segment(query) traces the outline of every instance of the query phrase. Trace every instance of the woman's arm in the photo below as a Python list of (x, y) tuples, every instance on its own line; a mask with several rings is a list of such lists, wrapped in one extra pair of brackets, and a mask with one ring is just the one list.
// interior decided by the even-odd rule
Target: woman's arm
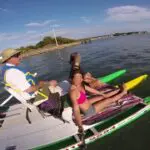
[(96, 88), (97, 88), (105, 84), (106, 83), (104, 83), (99, 80), (95, 79), (96, 80), (93, 80), (90, 84), (91, 87)]
[(91, 93), (94, 94), (99, 95), (103, 95), (101, 96), (105, 97), (105, 94), (104, 93), (97, 90), (86, 85), (85, 86), (85, 90), (86, 90)]
[(79, 105), (78, 105), (76, 100), (77, 98), (76, 94), (77, 96), (76, 90), (71, 90), (70, 92), (70, 96), (72, 104), (74, 114), (76, 121), (76, 123), (80, 130), (81, 128), (83, 130), (81, 117)]

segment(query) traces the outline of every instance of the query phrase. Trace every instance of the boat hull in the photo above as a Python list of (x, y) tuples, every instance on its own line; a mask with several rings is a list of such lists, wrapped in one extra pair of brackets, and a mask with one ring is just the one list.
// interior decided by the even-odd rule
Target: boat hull
[[(124, 112), (117, 115), (108, 119), (101, 123), (96, 125), (94, 128), (96, 130), (96, 134), (92, 133), (91, 129), (88, 129), (86, 132), (85, 139), (85, 143), (88, 144), (95, 142), (95, 141), (113, 133), (114, 132), (125, 126), (139, 118), (150, 111), (150, 104), (146, 103), (141, 103), (137, 105)], [(81, 142), (77, 142), (75, 138), (75, 135), (72, 136), (55, 143), (44, 146), (39, 146), (41, 147), (34, 148), (34, 150), (50, 149), (54, 150), (59, 149), (68, 150), (72, 150), (79, 149), (81, 144)], [(150, 101), (150, 97), (145, 98), (149, 101)]]
[[(12, 106), (8, 112), (7, 114), (9, 114), (8, 121), (6, 118), (5, 120), (2, 127), (1, 126), (0, 135), (0, 141), (1, 149), (11, 148), (12, 146), (16, 147), (16, 150), (37, 149), (58, 149), (65, 148), (70, 145), (72, 149), (72, 143), (74, 148), (78, 148), (80, 143), (81, 142), (76, 142), (75, 138), (73, 137), (76, 135), (78, 128), (77, 128), (72, 120), (72, 109), (69, 107), (64, 110), (63, 115), (63, 117), (70, 123), (63, 123), (62, 121), (50, 116), (44, 119), (39, 114), (36, 110), (31, 112), (30, 115), (32, 123), (30, 124), (26, 121), (25, 116), (25, 110), (27, 109), (23, 109), (23, 105), (21, 104), (17, 104), (19, 105)], [(101, 121), (93, 125), (85, 125), (84, 128), (87, 133), (86, 136), (86, 142), (87, 144), (93, 141), (96, 135), (95, 134), (91, 134), (91, 129), (100, 126), (100, 129), (108, 120), (112, 119), (110, 118)], [(66, 141), (69, 139), (70, 140), (71, 138), (71, 142), (70, 144)], [(112, 120), (113, 120), (117, 117), (113, 115)], [(59, 145), (61, 146), (58, 148), (54, 148)], [(106, 127), (102, 128), (106, 130)], [(63, 144), (67, 142), (67, 145)], [(50, 141), (52, 143), (49, 145)], [(75, 146), (78, 145), (78, 147)], [(145, 108), (145, 103), (144, 106)]]

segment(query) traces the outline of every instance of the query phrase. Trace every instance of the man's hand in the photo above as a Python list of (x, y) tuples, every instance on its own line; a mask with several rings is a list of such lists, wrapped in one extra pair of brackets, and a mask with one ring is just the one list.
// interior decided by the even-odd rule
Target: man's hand
[(47, 81), (39, 81), (39, 84), (38, 85), (40, 88), (43, 87), (46, 82)]

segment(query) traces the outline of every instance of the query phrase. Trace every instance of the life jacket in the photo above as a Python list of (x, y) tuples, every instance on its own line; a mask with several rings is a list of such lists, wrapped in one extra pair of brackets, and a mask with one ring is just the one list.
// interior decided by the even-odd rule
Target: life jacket
[[(26, 79), (31, 86), (34, 85), (38, 84), (37, 83), (37, 80), (34, 74), (33, 74), (28, 71), (28, 72), (20, 67), (16, 66), (14, 66), (4, 65), (2, 68), (2, 74), (4, 81), (5, 86), (12, 88), (13, 88), (13, 90), (17, 91), (15, 92), (20, 92), (20, 90), (18, 89), (14, 89), (12, 85), (11, 84), (6, 82), (6, 76), (5, 75), (6, 71), (13, 68), (18, 70), (24, 73), (26, 77)], [(48, 96), (39, 91), (38, 92), (39, 96), (40, 95), (45, 99), (49, 98), (48, 97)], [(31, 95), (35, 93), (33, 92), (32, 92), (28, 94), (30, 94)]]
[(37, 80), (34, 75), (34, 74), (31, 73), (26, 71), (20, 67), (16, 66), (12, 66), (4, 65), (2, 68), (2, 75), (6, 86), (10, 86), (11, 88), (11, 85), (10, 84), (6, 82), (6, 78), (5, 74), (7, 70), (12, 69), (16, 69), (24, 73), (26, 77), (26, 79), (31, 86), (34, 85), (38, 84), (37, 83)]

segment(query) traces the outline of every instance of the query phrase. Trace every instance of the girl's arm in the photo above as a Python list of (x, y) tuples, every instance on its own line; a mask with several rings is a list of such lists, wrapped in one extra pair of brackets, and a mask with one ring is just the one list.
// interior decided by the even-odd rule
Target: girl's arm
[(90, 87), (96, 87), (94, 88), (99, 87), (105, 84), (99, 80), (95, 79), (97, 80), (93, 80), (90, 85), (92, 86)]
[(91, 93), (94, 94), (99, 95), (103, 95), (101, 96), (105, 97), (105, 94), (104, 93), (97, 90), (86, 85), (85, 86), (85, 90), (86, 90)]

